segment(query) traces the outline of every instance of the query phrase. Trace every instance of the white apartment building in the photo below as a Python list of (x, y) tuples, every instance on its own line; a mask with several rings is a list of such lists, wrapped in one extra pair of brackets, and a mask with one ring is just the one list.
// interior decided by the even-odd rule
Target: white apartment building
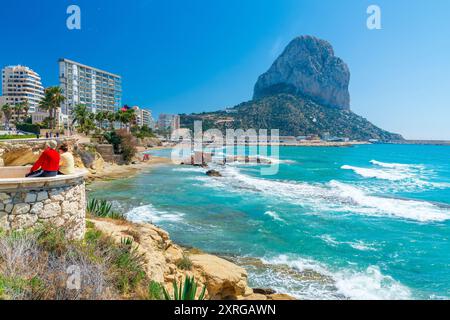
[(151, 110), (141, 109), (142, 126), (146, 126), (152, 129), (154, 128), (154, 123)]
[(59, 59), (59, 68), (60, 86), (66, 99), (62, 105), (62, 112), (70, 117), (75, 106), (79, 104), (85, 105), (89, 111), (95, 113), (99, 111), (108, 111), (115, 112), (120, 108), (122, 96), (122, 83), (121, 76), (76, 62), (66, 59)]
[(161, 129), (165, 129), (176, 130), (180, 128), (180, 117), (179, 115), (167, 114), (160, 114), (159, 117), (158, 123), (158, 127)]
[(22, 103), (26, 101), (29, 108), (28, 112), (31, 113), (35, 112), (40, 102), (44, 96), (44, 89), (42, 85), (40, 76), (31, 69), (25, 66), (16, 65), (18, 66), (8, 66), (2, 69), (2, 91), (1, 104), (8, 104), (12, 106)]
[(154, 127), (154, 123), (151, 110), (143, 109), (142, 109), (137, 106), (135, 106), (131, 108), (135, 111), (136, 117), (136, 123), (139, 127), (146, 126), (153, 129)]

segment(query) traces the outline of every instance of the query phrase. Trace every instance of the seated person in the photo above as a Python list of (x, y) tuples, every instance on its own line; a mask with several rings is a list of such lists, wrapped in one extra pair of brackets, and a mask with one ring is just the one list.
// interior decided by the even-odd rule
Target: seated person
[(69, 152), (67, 151), (69, 150), (68, 145), (64, 143), (59, 147), (60, 159), (60, 163), (59, 174), (65, 175), (69, 175), (74, 173), (75, 168), (74, 163), (74, 159), (73, 155)]
[(51, 140), (46, 143), (46, 147), (45, 149), (31, 169), (29, 174), (26, 175), (26, 177), (53, 177), (57, 176), (59, 168), (60, 156), (56, 150), (57, 146), (57, 141)]

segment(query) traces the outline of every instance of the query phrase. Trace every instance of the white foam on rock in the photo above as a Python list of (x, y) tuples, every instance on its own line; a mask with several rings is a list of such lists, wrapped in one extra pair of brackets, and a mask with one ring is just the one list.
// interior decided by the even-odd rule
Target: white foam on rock
[[(412, 299), (412, 294), (410, 289), (394, 279), (390, 276), (382, 274), (378, 266), (370, 266), (365, 269), (358, 270), (347, 268), (333, 271), (319, 262), (309, 259), (297, 257), (291, 257), (287, 255), (281, 255), (267, 259), (263, 259), (264, 263), (270, 265), (286, 265), (300, 273), (311, 270), (315, 272), (331, 279), (331, 283), (325, 279), (316, 281), (312, 280), (298, 280), (288, 275), (275, 274), (283, 278), (277, 281), (276, 285), (282, 292), (287, 290), (300, 299), (346, 299), (379, 300), (393, 300)], [(264, 280), (264, 276), (257, 280), (260, 282)]]

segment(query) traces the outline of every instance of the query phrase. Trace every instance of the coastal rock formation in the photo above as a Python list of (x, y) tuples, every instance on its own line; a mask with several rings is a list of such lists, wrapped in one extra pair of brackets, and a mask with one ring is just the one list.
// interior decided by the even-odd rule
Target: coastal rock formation
[(364, 118), (350, 111), (350, 96), (348, 88), (350, 79), (349, 69), (343, 61), (335, 56), (332, 46), (328, 42), (309, 36), (301, 36), (292, 41), (267, 72), (260, 76), (255, 86), (254, 93), (254, 99), (225, 110), (195, 114), (181, 116), (181, 126), (193, 130), (195, 121), (203, 121), (204, 126), (220, 129), (224, 134), (229, 129), (279, 130), (280, 136), (289, 136), (294, 142), (297, 136), (315, 136), (363, 141), (374, 139), (383, 142), (396, 142), (404, 140), (401, 135), (388, 132), (374, 125)]
[(300, 36), (291, 41), (284, 51), (276, 60), (268, 71), (259, 77), (254, 90), (254, 99), (258, 99), (280, 93), (289, 93), (310, 98), (316, 102), (326, 106), (346, 109), (350, 109), (350, 95), (348, 90), (350, 78), (350, 72), (348, 66), (339, 58), (334, 55), (334, 50), (329, 42), (310, 36)]
[[(102, 232), (109, 235), (119, 243), (124, 238), (132, 238), (136, 244), (136, 248), (146, 259), (147, 263), (146, 268), (148, 276), (153, 280), (163, 284), (171, 293), (173, 280), (181, 281), (187, 275), (195, 277), (199, 282), (207, 285), (207, 298), (220, 300), (229, 299), (273, 300), (278, 299), (288, 300), (293, 298), (286, 295), (272, 293), (268, 291), (268, 295), (259, 294), (255, 295), (247, 283), (247, 273), (245, 269), (217, 256), (202, 253), (197, 250), (186, 250), (172, 242), (167, 232), (151, 224), (95, 218), (89, 220)], [(192, 269), (184, 270), (178, 267), (180, 261), (187, 256), (192, 263)]]
[[(24, 141), (4, 142), (0, 142), (0, 160), (1, 166), (21, 166), (32, 165), (39, 157), (44, 148), (45, 144), (45, 140), (34, 140), (30, 141)], [(75, 140), (66, 139), (65, 142), (70, 146), (75, 144)]]
[(208, 294), (211, 299), (230, 300), (236, 299), (240, 297), (250, 295), (254, 291), (247, 286), (247, 273), (244, 268), (238, 266), (228, 261), (213, 255), (203, 254), (190, 255), (191, 261), (199, 274), (204, 275), (204, 281), (206, 282)]
[(206, 176), (207, 175), (211, 177), (222, 177), (221, 173), (219, 171), (215, 170), (210, 170), (206, 172)]
[(42, 150), (44, 143), (22, 143), (0, 142), (0, 158), (3, 165), (1, 166), (22, 166), (32, 164), (38, 159), (39, 155)]

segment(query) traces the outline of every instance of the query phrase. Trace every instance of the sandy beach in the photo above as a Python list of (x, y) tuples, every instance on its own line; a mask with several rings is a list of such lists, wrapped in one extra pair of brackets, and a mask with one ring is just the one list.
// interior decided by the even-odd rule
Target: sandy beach
[(132, 177), (141, 171), (156, 165), (167, 164), (171, 163), (170, 159), (160, 157), (156, 157), (152, 156), (148, 161), (144, 162), (141, 161), (133, 164), (125, 165), (120, 165), (108, 163), (105, 163), (103, 170), (91, 173), (88, 177), (90, 181), (101, 180), (109, 180)]

